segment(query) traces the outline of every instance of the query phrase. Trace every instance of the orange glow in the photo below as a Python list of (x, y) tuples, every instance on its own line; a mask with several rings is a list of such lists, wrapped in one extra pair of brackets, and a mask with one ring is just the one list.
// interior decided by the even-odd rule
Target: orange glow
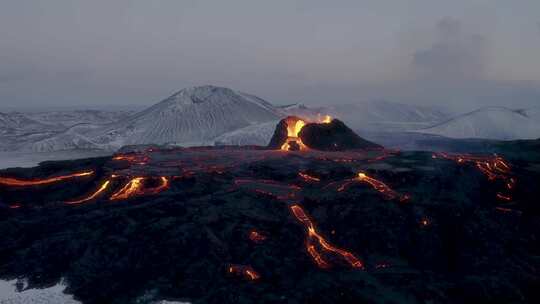
[(425, 227), (426, 226), (430, 225), (430, 221), (426, 218), (424, 218), (420, 220), (420, 225)]
[(322, 115), (319, 113), (318, 112), (316, 121), (319, 123), (323, 123), (325, 124), (329, 123), (334, 119), (329, 115)]
[(341, 257), (352, 267), (362, 269), (364, 268), (363, 263), (351, 253), (345, 250), (337, 248), (333, 246), (317, 232), (315, 226), (301, 206), (295, 204), (290, 206), (291, 211), (298, 221), (304, 225), (307, 231), (306, 244), (306, 249), (316, 264), (321, 268), (325, 269), (330, 267), (330, 264), (323, 259), (322, 253), (317, 250), (317, 245), (323, 251), (335, 254)]
[(386, 184), (374, 178), (373, 178), (362, 172), (357, 174), (357, 178), (345, 181), (337, 190), (339, 192), (343, 191), (350, 185), (354, 182), (357, 181), (369, 184), (371, 186), (377, 191), (383, 195), (386, 199), (391, 200), (397, 199), (401, 202), (405, 202), (411, 199), (409, 195), (404, 195), (400, 194), (393, 190)]
[(156, 187), (152, 188), (144, 188), (144, 181), (147, 179), (143, 177), (135, 177), (128, 182), (125, 186), (111, 196), (110, 200), (122, 200), (137, 196), (151, 194), (156, 194), (165, 190), (169, 188), (169, 179), (166, 177), (160, 177), (161, 184)]
[(132, 179), (122, 188), (111, 196), (110, 200), (118, 200), (127, 199), (133, 196), (139, 195), (143, 193), (142, 190), (144, 178), (142, 177), (137, 177)]
[(322, 120), (322, 123), (330, 123), (332, 121), (332, 117), (328, 115), (325, 115)]
[(306, 124), (304, 120), (291, 116), (286, 118), (287, 130), (288, 136), (284, 143), (281, 147), (281, 150), (287, 151), (291, 151), (291, 142), (295, 142), (299, 147), (299, 151), (309, 150), (298, 136), (301, 130)]
[(128, 154), (120, 154), (114, 157), (113, 156), (113, 160), (118, 161), (126, 161), (130, 164), (134, 164), (143, 165), (147, 164), (150, 159), (147, 155), (136, 153), (132, 153)]
[(316, 177), (314, 177), (310, 175), (305, 173), (299, 172), (299, 176), (303, 179), (308, 182), (320, 182), (320, 179)]
[(107, 189), (110, 183), (109, 179), (108, 181), (107, 179), (98, 189), (97, 191), (85, 198), (79, 200), (71, 201), (64, 202), (67, 204), (71, 204), (71, 205), (75, 204), (79, 204), (87, 202), (92, 200), (99, 196), (99, 195)]
[(496, 195), (498, 199), (505, 201), (511, 201), (512, 199), (511, 197), (503, 195), (504, 194), (498, 193), (496, 194), (498, 195)]
[(32, 186), (49, 184), (69, 179), (80, 177), (90, 176), (90, 175), (94, 174), (94, 171), (87, 171), (83, 172), (66, 175), (41, 179), (23, 180), (14, 178), (4, 177), (0, 177), (0, 184), (10, 186), (18, 186), (22, 187), (27, 186)]
[(396, 192), (384, 183), (368, 176), (364, 173), (360, 172), (357, 177), (359, 181), (367, 183), (372, 186), (375, 190), (382, 194), (388, 199), (392, 200), (397, 198), (401, 201), (405, 201), (409, 199), (410, 198), (406, 195), (402, 195)]
[[(451, 154), (440, 152), (442, 153), (437, 153), (432, 156), (434, 158), (441, 158), (455, 161), (459, 164), (471, 163), (491, 181), (500, 180), (505, 184), (505, 188), (510, 191), (514, 189), (517, 183), (516, 179), (511, 176), (512, 174), (510, 165), (501, 157), (496, 155), (494, 156), (475, 156), (463, 154)], [(511, 201), (512, 197), (508, 194), (498, 193), (496, 198), (506, 201)]]
[(166, 190), (170, 187), (170, 182), (168, 178), (166, 177), (160, 177), (160, 185), (154, 188), (147, 189), (146, 193), (151, 194), (156, 194)]
[(249, 239), (255, 243), (261, 243), (265, 241), (268, 238), (257, 231), (256, 230), (252, 230), (249, 234)]
[(260, 279), (261, 278), (260, 274), (255, 271), (251, 266), (239, 265), (231, 265), (228, 267), (228, 271), (230, 274), (243, 276), (246, 279), (251, 281), (255, 281)]

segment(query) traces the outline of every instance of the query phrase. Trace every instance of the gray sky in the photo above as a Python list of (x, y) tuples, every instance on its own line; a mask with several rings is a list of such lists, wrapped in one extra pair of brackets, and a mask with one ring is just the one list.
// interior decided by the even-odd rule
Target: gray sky
[(187, 86), (209, 84), (225, 86), (255, 94), (275, 103), (302, 102), (308, 104), (348, 103), (368, 99), (385, 99), (404, 103), (433, 104), (464, 110), (479, 106), (498, 105), (521, 107), (540, 105), (540, 0), (372, 0), (323, 1), (319, 0), (223, 0), (137, 0), (131, 1), (109, 0), (0, 0), (0, 108), (15, 107), (134, 105), (152, 104)]

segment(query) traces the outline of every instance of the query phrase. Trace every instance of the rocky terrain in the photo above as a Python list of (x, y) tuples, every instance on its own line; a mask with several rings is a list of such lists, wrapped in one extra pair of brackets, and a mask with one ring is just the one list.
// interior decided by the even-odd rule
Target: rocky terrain
[(233, 147), (200, 147), (167, 149), (151, 146), (127, 149), (112, 157), (44, 163), (32, 169), (8, 169), (0, 172), (0, 279), (25, 278), (25, 289), (53, 286), (61, 280), (68, 286), (65, 291), (84, 303), (149, 303), (161, 299), (197, 303), (534, 303), (540, 300), (539, 188), (540, 172), (540, 144), (537, 140), (497, 144), (498, 155), (480, 155), (421, 152), (402, 152), (382, 149), (333, 151), (269, 149), (255, 146)]

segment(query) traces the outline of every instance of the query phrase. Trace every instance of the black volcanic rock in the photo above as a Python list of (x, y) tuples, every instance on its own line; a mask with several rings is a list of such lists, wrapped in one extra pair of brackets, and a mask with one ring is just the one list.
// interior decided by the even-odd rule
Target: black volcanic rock
[[(337, 119), (333, 119), (330, 123), (308, 123), (303, 127), (298, 135), (304, 145), (312, 149), (324, 151), (342, 151), (356, 149), (367, 149), (382, 148), (382, 146), (364, 139), (357, 135), (354, 131), (349, 128), (341, 121)], [(288, 138), (287, 121), (291, 122), (295, 122), (302, 119), (295, 116), (290, 116), (281, 120), (276, 127), (274, 134), (267, 147), (271, 149), (280, 149)], [(297, 150), (298, 144), (291, 142), (291, 150)]]
[[(504, 186), (490, 180), (472, 164), (460, 164), (422, 152), (403, 152), (384, 159), (377, 158), (379, 151), (360, 153), (338, 153), (358, 158), (351, 162), (332, 161), (332, 153), (290, 153), (237, 148), (198, 148), (150, 152), (148, 166), (134, 165), (135, 176), (155, 170), (174, 160), (181, 160), (182, 165), (172, 164), (174, 168), (186, 169), (190, 162), (185, 155), (191, 152), (193, 173), (173, 178), (169, 189), (156, 195), (140, 196), (121, 201), (109, 201), (110, 195), (124, 186), (122, 180), (114, 180), (106, 194), (93, 201), (79, 205), (66, 205), (61, 202), (92, 192), (116, 170), (109, 158), (46, 163), (37, 168), (1, 170), (0, 177), (39, 178), (78, 170), (95, 169), (96, 175), (63, 183), (27, 188), (0, 186), (2, 204), (20, 203), (20, 209), (0, 208), (0, 279), (26, 278), (30, 288), (49, 287), (64, 278), (69, 293), (84, 304), (113, 304), (146, 303), (164, 299), (195, 303), (418, 303), (540, 303), (540, 208), (537, 199), (540, 195), (540, 158), (527, 158), (539, 153), (524, 143), (505, 143), (499, 152), (512, 166), (512, 174), (517, 180), (512, 202), (497, 202), (496, 195)], [(352, 269), (343, 259), (324, 255), (332, 269), (319, 269), (306, 250), (306, 229), (290, 211), (290, 204), (301, 205), (314, 223), (320, 234), (336, 247), (349, 251), (364, 262), (366, 269)], [(407, 203), (388, 199), (367, 183), (353, 183), (343, 191), (336, 190), (342, 181), (347, 183), (361, 171), (384, 182), (396, 192), (411, 195)], [(248, 265), (260, 274), (260, 279), (253, 282), (227, 272), (230, 264)], [(238, 149), (238, 160), (226, 168), (205, 168), (215, 160), (224, 162), (228, 150)], [(255, 229), (268, 238), (260, 243), (250, 241), (249, 232)], [(508, 157), (507, 149), (518, 149), (519, 158)], [(308, 173), (317, 180), (303, 180), (298, 172)], [(295, 196), (284, 195), (283, 189), (300, 192)]]
[(301, 129), (299, 136), (305, 145), (313, 149), (325, 151), (339, 151), (355, 149), (363, 149), (382, 148), (382, 146), (366, 140), (362, 138), (349, 128), (341, 121), (337, 119), (333, 119), (330, 123), (312, 123), (308, 124)]
[(282, 119), (277, 125), (275, 129), (274, 133), (267, 147), (270, 149), (275, 149), (273, 150), (280, 149), (280, 148), (285, 142), (288, 136), (287, 125), (286, 119)]

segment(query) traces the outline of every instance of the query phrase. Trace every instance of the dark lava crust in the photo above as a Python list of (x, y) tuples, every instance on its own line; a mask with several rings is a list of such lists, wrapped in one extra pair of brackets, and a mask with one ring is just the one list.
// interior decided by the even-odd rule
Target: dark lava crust
[[(65, 162), (52, 162), (33, 169), (13, 169), (0, 172), (0, 176), (40, 177), (86, 169), (96, 169), (95, 176), (55, 184), (19, 189), (0, 185), (0, 278), (27, 278), (30, 287), (47, 287), (64, 278), (69, 286), (66, 291), (85, 303), (144, 303), (160, 299), (181, 300), (199, 303), (540, 303), (540, 219), (539, 196), (540, 164), (524, 158), (508, 158), (517, 182), (511, 202), (498, 202), (496, 196), (501, 184), (490, 181), (473, 165), (462, 165), (421, 152), (392, 154), (382, 157), (374, 152), (364, 154), (306, 153), (247, 150), (238, 158), (244, 161), (226, 168), (207, 167), (182, 175), (174, 173), (169, 190), (153, 195), (140, 196), (120, 201), (110, 201), (107, 196), (123, 185), (113, 181), (113, 188), (97, 200), (80, 205), (66, 205), (61, 202), (90, 192), (112, 173), (123, 170), (135, 176), (143, 172), (169, 172), (162, 167), (183, 155), (182, 162), (170, 167), (179, 169), (193, 159), (214, 156), (220, 162), (237, 151), (199, 148), (191, 157), (187, 148), (174, 151), (149, 153), (150, 163), (138, 168), (104, 158)], [(321, 234), (336, 246), (350, 251), (364, 262), (366, 270), (353, 269), (337, 257), (326, 257), (333, 267), (326, 270), (318, 268), (305, 249), (306, 231), (287, 208), (292, 202), (301, 205), (313, 220)], [(356, 176), (360, 170), (384, 182), (396, 192), (410, 195), (410, 200), (403, 202), (386, 198), (368, 184), (354, 184), (343, 191), (337, 191), (337, 185)], [(230, 264), (249, 265), (262, 276), (256, 282), (230, 275), (227, 270)], [(264, 242), (251, 242), (248, 235), (254, 229), (268, 237)], [(292, 186), (299, 191), (294, 197), (282, 198), (279, 192)], [(303, 179), (299, 173), (309, 174), (315, 180)], [(8, 208), (17, 201), (21, 208)], [(264, 191), (255, 191), (260, 183)], [(245, 160), (256, 154), (261, 157)]]

